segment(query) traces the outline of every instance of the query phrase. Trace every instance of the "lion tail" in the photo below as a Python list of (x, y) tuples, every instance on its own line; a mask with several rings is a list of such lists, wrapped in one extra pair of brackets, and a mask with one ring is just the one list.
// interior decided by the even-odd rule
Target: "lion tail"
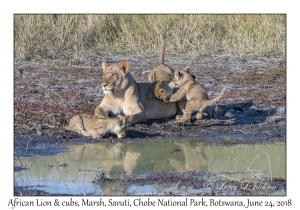
[(201, 107), (200, 111), (202, 111), (208, 106), (213, 104), (217, 102), (221, 99), (225, 92), (226, 88), (226, 86), (224, 86), (222, 90), (219, 94), (219, 95), (214, 98), (210, 100), (206, 100), (204, 105)]
[(166, 38), (164, 35), (162, 42), (162, 46), (159, 60), (159, 64), (163, 64), (164, 62), (164, 58), (166, 43)]

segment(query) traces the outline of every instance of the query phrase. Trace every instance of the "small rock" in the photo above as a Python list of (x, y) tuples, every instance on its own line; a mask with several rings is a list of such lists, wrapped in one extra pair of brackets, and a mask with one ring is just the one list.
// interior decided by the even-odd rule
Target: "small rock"
[(42, 134), (42, 129), (41, 124), (38, 124), (34, 123), (34, 128), (35, 128), (38, 135), (41, 136)]
[(236, 101), (241, 102), (245, 101), (245, 99), (241, 97), (239, 98), (237, 98)]
[(226, 84), (226, 88), (227, 90), (234, 89), (235, 89), (235, 85), (231, 84)]
[(276, 113), (280, 115), (282, 115), (286, 113), (286, 107), (279, 107), (276, 109)]
[(239, 91), (249, 90), (249, 88), (247, 87), (242, 87), (240, 88), (235, 89)]
[(210, 96), (215, 95), (215, 92), (213, 91), (207, 91), (207, 94)]
[(230, 112), (227, 112), (225, 115), (225, 117), (233, 117), (235, 115)]
[(48, 85), (44, 84), (39, 84), (38, 87), (40, 89), (48, 89), (50, 87)]
[(206, 88), (210, 88), (214, 87), (214, 84), (205, 84), (204, 87)]
[(257, 109), (252, 106), (252, 107), (249, 108), (251, 109), (246, 110), (244, 113), (245, 116), (253, 116), (257, 115)]
[(228, 98), (226, 99), (227, 103), (233, 103), (235, 100), (232, 98)]
[(284, 119), (284, 117), (276, 116), (271, 116), (267, 118), (266, 121), (266, 122), (271, 123), (276, 123)]
[(70, 107), (68, 105), (64, 104), (62, 106), (63, 109), (68, 109)]

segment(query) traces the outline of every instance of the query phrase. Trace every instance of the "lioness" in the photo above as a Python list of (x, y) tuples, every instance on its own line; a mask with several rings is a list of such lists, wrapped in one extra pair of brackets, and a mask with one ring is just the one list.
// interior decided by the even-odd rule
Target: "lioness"
[[(211, 105), (214, 103), (219, 101), (223, 95), (226, 89), (226, 85), (224, 87), (219, 95), (213, 99), (209, 100), (206, 89), (200, 84), (196, 82), (192, 75), (190, 75), (188, 71), (184, 70), (174, 71), (174, 77), (172, 86), (167, 84), (163, 84), (165, 89), (164, 92), (160, 91), (156, 91), (157, 97), (159, 97), (166, 101), (171, 102), (181, 101), (184, 97), (187, 102), (186, 106), (183, 110), (182, 108), (183, 116), (177, 115), (175, 123), (181, 123), (189, 120), (193, 112), (198, 112), (196, 115), (196, 119), (201, 119), (204, 113), (203, 112), (207, 106)], [(172, 93), (173, 87), (179, 88), (173, 95)]]
[(149, 92), (151, 87), (151, 83), (137, 83), (129, 73), (129, 63), (125, 61), (115, 64), (110, 65), (106, 62), (102, 62), (103, 74), (102, 88), (105, 95), (101, 103), (96, 108), (93, 114), (99, 117), (108, 117), (111, 113), (115, 115), (121, 114), (124, 115), (129, 116), (128, 121), (128, 125), (139, 122), (142, 122), (148, 119), (155, 119), (171, 117), (175, 115), (179, 110), (176, 103), (165, 103), (157, 99), (150, 99), (146, 97)]
[(120, 138), (125, 138), (126, 136), (126, 130), (127, 118), (128, 117), (119, 115), (118, 117), (112, 118), (100, 118), (92, 115), (84, 114), (74, 115), (71, 119), (70, 118), (69, 125), (64, 127), (67, 130), (73, 131), (88, 137), (92, 137), (98, 139), (103, 136), (107, 133), (111, 133), (115, 134)]

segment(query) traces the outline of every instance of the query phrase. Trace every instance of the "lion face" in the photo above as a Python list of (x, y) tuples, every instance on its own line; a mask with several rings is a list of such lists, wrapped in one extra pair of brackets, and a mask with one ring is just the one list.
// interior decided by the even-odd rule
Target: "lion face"
[(180, 87), (182, 85), (183, 81), (183, 77), (184, 75), (179, 71), (175, 71), (174, 74), (173, 82), (175, 87)]
[(109, 65), (108, 63), (104, 62), (102, 63), (103, 73), (102, 87), (104, 94), (109, 94), (115, 91), (119, 91), (125, 89), (128, 83), (128, 79), (126, 76), (129, 70), (129, 63), (125, 61), (123, 61), (118, 64)]
[(184, 82), (188, 81), (192, 81), (195, 80), (195, 76), (190, 74), (189, 71), (189, 69), (187, 69), (183, 70), (175, 71), (174, 74), (173, 82), (174, 86), (175, 87), (177, 88), (182, 86)]
[(174, 91), (173, 90), (173, 82), (167, 81), (162, 81), (164, 82), (157, 81), (154, 89), (154, 93), (155, 97), (161, 100), (166, 100), (172, 95)]

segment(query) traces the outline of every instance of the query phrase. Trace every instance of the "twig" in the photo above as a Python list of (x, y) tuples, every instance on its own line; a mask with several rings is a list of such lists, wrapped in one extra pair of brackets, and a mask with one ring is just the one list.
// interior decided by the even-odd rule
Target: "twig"
[(247, 134), (247, 133), (241, 130), (237, 130), (233, 129), (233, 131), (240, 132), (246, 134)]
[(30, 140), (27, 142), (26, 151), (27, 154), (27, 151)]
[(271, 184), (272, 182), (272, 173), (271, 166), (268, 154), (264, 151), (263, 151), (267, 156), (270, 170), (271, 180)]
[(180, 179), (179, 181), (175, 187), (174, 189), (177, 189), (178, 186), (181, 181)]
[(54, 93), (62, 100), (71, 107), (74, 108), (72, 105), (67, 102), (66, 101), (66, 100), (61, 97), (58, 93), (54, 92), (52, 93)]

